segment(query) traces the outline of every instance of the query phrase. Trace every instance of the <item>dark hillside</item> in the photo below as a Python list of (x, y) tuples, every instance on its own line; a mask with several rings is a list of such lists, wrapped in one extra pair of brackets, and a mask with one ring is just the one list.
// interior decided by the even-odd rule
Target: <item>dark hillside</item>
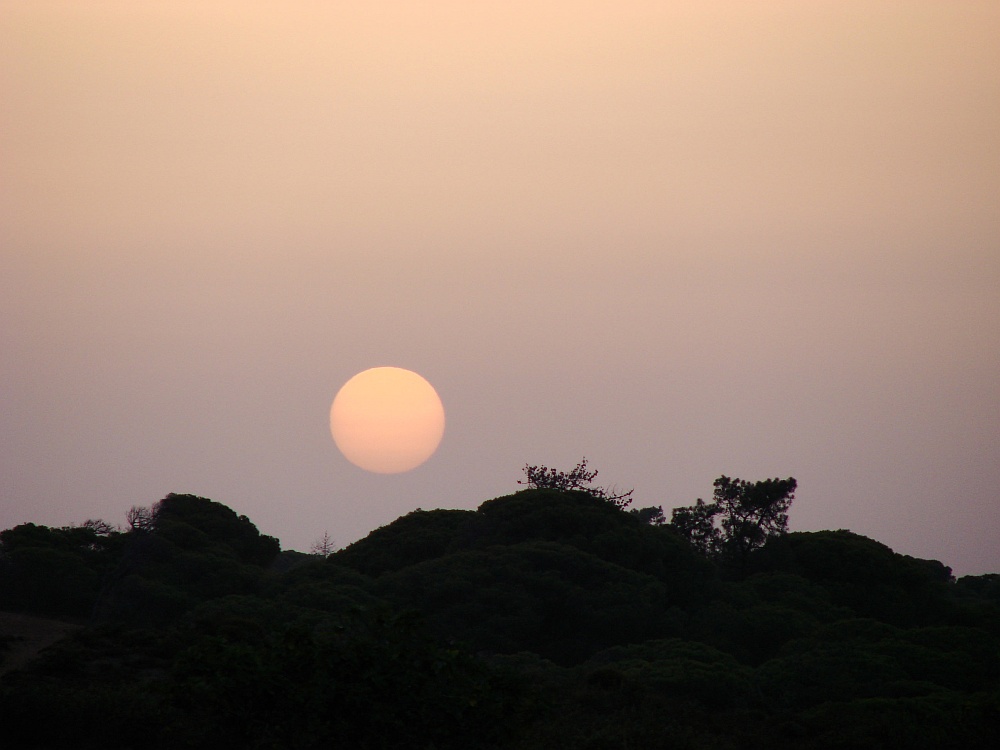
[(415, 511), (376, 531), (329, 558), (331, 562), (374, 576), (459, 552), (532, 542), (552, 542), (572, 547), (614, 565), (654, 577), (669, 584), (673, 599), (687, 601), (704, 595), (714, 579), (713, 567), (667, 526), (650, 526), (634, 514), (626, 513), (607, 502), (579, 491), (564, 492), (542, 489), (532, 489), (487, 501), (475, 511)]
[(455, 547), (461, 531), (472, 515), (472, 511), (454, 510), (438, 510), (424, 511), (419, 509), (401, 517), (395, 521), (370, 533), (367, 537), (331, 555), (331, 562), (352, 568), (367, 575), (375, 576), (439, 557)]
[(0, 532), (0, 608), (63, 617), (89, 617), (106, 578), (120, 561), (125, 542), (123, 534), (106, 532), (87, 526), (54, 529), (29, 523)]
[(43, 650), (63, 639), (81, 628), (82, 624), (69, 622), (60, 619), (46, 618), (16, 613), (0, 612), (0, 677), (6, 673), (19, 668), (28, 663)]
[[(846, 531), (788, 533), (779, 523), (734, 557), (722, 532), (712, 542), (708, 504), (687, 508), (687, 532), (583, 491), (532, 489), (484, 502), (477, 510), (414, 511), (329, 557), (283, 552), (248, 519), (209, 499), (172, 494), (149, 509), (132, 509), (129, 532), (98, 523), (56, 530), (27, 524), (0, 533), (0, 610), (78, 616), (82, 628), (31, 653), (0, 680), (0, 745), (21, 748), (212, 748), (321, 750), (335, 743), (358, 749), (494, 748), (500, 750), (651, 748), (975, 750), (992, 746), (1000, 731), (1000, 575), (953, 578), (944, 564), (897, 554), (881, 543)], [(16, 634), (0, 641), (11, 650), (21, 643)], [(762, 485), (726, 480), (741, 491)]]
[(482, 504), (464, 528), (461, 543), (464, 547), (477, 548), (533, 541), (551, 541), (571, 546), (613, 564), (655, 577), (671, 584), (675, 592), (683, 591), (686, 598), (699, 593), (714, 575), (705, 559), (691, 552), (690, 546), (667, 526), (651, 526), (632, 513), (625, 513), (610, 503), (580, 491), (563, 492), (537, 488), (490, 500)]
[(94, 617), (103, 622), (127, 622), (135, 625), (154, 626), (168, 623), (203, 601), (234, 594), (253, 594), (258, 592), (266, 569), (278, 555), (281, 547), (276, 539), (262, 535), (248, 518), (238, 515), (226, 506), (198, 496), (170, 494), (145, 514), (143, 523), (122, 536), (124, 541), (118, 563), (105, 577), (101, 593), (94, 605)]
[(456, 553), (384, 576), (378, 583), (377, 591), (399, 608), (420, 610), (437, 636), (464, 641), (474, 649), (506, 653), (529, 651), (558, 663), (575, 663), (610, 645), (639, 641), (675, 627), (670, 624), (673, 602), (665, 584), (651, 576), (623, 568), (567, 545), (548, 542), (528, 542)]
[(897, 554), (883, 544), (848, 531), (832, 531), (791, 533), (774, 540), (753, 557), (753, 570), (777, 571), (799, 575), (823, 588), (834, 604), (847, 607), (859, 616), (871, 617), (898, 625), (930, 624), (948, 621), (952, 614), (947, 600), (953, 588), (951, 570), (937, 561), (919, 559)]

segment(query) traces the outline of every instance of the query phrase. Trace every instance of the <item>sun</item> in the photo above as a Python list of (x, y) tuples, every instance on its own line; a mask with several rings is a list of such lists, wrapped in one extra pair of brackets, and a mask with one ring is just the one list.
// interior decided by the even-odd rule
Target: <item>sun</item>
[(337, 447), (350, 462), (367, 471), (386, 474), (406, 472), (424, 463), (437, 449), (444, 433), (445, 417), (443, 405), (436, 391), (426, 379), (412, 371), (396, 367), (376, 367), (359, 373), (346, 382), (334, 397), (330, 412), (330, 429)]

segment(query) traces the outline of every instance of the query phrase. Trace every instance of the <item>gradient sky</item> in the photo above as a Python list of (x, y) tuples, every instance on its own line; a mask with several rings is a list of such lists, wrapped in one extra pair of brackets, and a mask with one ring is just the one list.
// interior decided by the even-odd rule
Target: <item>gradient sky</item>
[[(469, 508), (516, 489), (525, 462), (569, 469), (585, 455), (603, 483), (635, 488), (636, 504), (670, 508), (710, 497), (716, 476), (798, 478), (790, 525), (795, 530), (850, 528), (913, 556), (939, 559), (964, 575), (1000, 569), (1000, 3), (959, 1), (699, 2), (57, 2), (0, 0), (0, 529), (27, 521), (60, 526), (99, 516), (120, 523), (130, 505), (149, 505), (170, 492), (191, 492), (225, 503), (291, 548), (305, 550), (326, 531), (341, 546), (417, 507)], [(438, 454), (413, 473), (368, 475), (339, 456), (328, 431), (329, 402), (355, 372), (382, 364), (415, 369), (437, 387), (447, 410), (448, 427)]]

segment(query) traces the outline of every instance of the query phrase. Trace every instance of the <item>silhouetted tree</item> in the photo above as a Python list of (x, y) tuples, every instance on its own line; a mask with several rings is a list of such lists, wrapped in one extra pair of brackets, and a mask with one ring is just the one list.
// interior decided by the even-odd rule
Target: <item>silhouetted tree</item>
[(642, 521), (650, 525), (657, 526), (663, 525), (667, 523), (661, 505), (637, 509), (632, 509), (628, 512), (636, 516)]
[(700, 552), (710, 557), (716, 556), (720, 550), (722, 536), (720, 531), (715, 525), (715, 517), (720, 510), (717, 504), (706, 504), (700, 497), (694, 506), (683, 507), (673, 509), (670, 525), (683, 536)]
[(312, 544), (310, 550), (311, 554), (326, 558), (336, 550), (336, 545), (326, 530), (322, 537)]
[(119, 564), (107, 580), (95, 608), (95, 617), (101, 621), (118, 620), (133, 624), (160, 625), (171, 621), (200, 602), (223, 596), (254, 593), (258, 588), (265, 570), (280, 552), (279, 540), (262, 534), (248, 518), (219, 503), (198, 496), (170, 493), (150, 509), (134, 507), (127, 513), (131, 529)]
[(531, 488), (542, 489), (553, 489), (561, 491), (581, 491), (607, 502), (621, 509), (625, 509), (632, 501), (633, 489), (623, 493), (618, 493), (616, 488), (604, 488), (591, 486), (598, 473), (598, 470), (587, 471), (587, 460), (585, 456), (570, 472), (564, 472), (544, 466), (526, 465), (523, 469), (526, 479), (517, 482)]
[(102, 519), (98, 518), (99, 519), (87, 519), (81, 526), (82, 528), (91, 529), (97, 536), (108, 536), (119, 531), (119, 528), (110, 524)]
[(720, 557), (742, 566), (750, 552), (764, 545), (767, 540), (787, 532), (787, 512), (797, 486), (796, 479), (770, 479), (754, 482), (723, 476), (714, 481), (714, 503), (708, 504), (699, 498), (695, 505), (673, 509), (671, 526), (685, 537), (698, 549), (709, 556)]
[(714, 483), (714, 499), (720, 510), (724, 550), (742, 561), (753, 550), (762, 546), (770, 538), (787, 533), (788, 512), (797, 484), (795, 478), (781, 479), (769, 479), (752, 483), (748, 481), (721, 476)]
[(154, 516), (153, 512), (150, 508), (138, 506), (132, 506), (126, 514), (126, 521), (131, 531), (147, 531), (151, 530), (153, 524)]

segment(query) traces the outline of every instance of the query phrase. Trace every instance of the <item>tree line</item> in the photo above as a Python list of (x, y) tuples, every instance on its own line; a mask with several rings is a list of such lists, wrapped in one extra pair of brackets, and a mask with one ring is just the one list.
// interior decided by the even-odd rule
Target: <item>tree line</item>
[(668, 521), (661, 507), (631, 508), (632, 492), (599, 487), (585, 459), (568, 472), (526, 465), (522, 491), (485, 501), (475, 510), (416, 510), (341, 550), (310, 554), (284, 550), (247, 518), (210, 499), (172, 494), (153, 505), (130, 510), (124, 531), (98, 520), (62, 529), (26, 524), (0, 532), (0, 609), (73, 619), (86, 627), (0, 681), (0, 742), (10, 747), (147, 748), (564, 748), (971, 748), (991, 746), (1000, 728), (1000, 575), (954, 577), (943, 563), (900, 555), (876, 541), (847, 531), (789, 532), (788, 515), (796, 480), (717, 478), (711, 500), (673, 509)]

